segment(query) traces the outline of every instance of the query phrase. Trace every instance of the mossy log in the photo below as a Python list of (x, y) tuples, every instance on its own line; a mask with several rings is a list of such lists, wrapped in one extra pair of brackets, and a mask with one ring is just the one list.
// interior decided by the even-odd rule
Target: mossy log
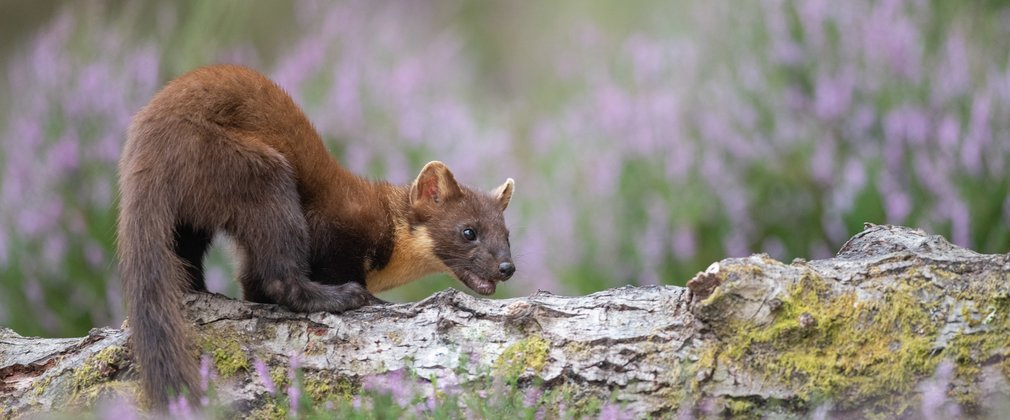
[[(1010, 413), (1004, 403), (1010, 395), (1010, 256), (983, 255), (952, 245), (942, 238), (904, 227), (869, 225), (830, 259), (783, 264), (763, 254), (717, 262), (682, 287), (623, 287), (581, 297), (563, 297), (541, 291), (525, 298), (492, 300), (446, 290), (417, 303), (368, 307), (342, 314), (296, 314), (274, 305), (251, 304), (209, 294), (188, 295), (186, 305), (200, 344), (217, 372), (218, 397), (244, 413), (262, 409), (266, 385), (253, 367), (255, 359), (265, 361), (274, 380), (282, 383), (293, 354), (303, 368), (305, 392), (318, 401), (347, 397), (364, 376), (402, 369), (415, 373), (419, 381), (466, 383), (488, 375), (514, 379), (518, 386), (569, 390), (572, 405), (617, 401), (638, 415), (745, 416), (805, 417), (815, 414), (843, 417), (987, 416)], [(103, 395), (132, 395), (136, 389), (127, 329), (97, 329), (79, 339), (24, 338), (9, 330), (0, 330), (0, 417), (92, 404)]]

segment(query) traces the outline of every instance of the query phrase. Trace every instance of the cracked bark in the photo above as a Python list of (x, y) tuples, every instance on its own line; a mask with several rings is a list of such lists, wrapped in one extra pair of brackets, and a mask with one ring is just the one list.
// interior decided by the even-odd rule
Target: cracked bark
[[(251, 304), (209, 294), (189, 295), (186, 300), (187, 313), (205, 350), (219, 350), (235, 372), (221, 377), (217, 385), (222, 399), (243, 411), (258, 407), (266, 390), (248, 362), (254, 356), (273, 366), (286, 366), (292, 354), (298, 354), (306, 374), (328, 382), (340, 377), (353, 383), (365, 376), (406, 368), (425, 378), (465, 382), (486, 374), (502, 374), (503, 355), (535, 336), (549, 344), (542, 366), (520, 366), (521, 386), (573, 387), (575, 402), (613, 398), (637, 414), (758, 415), (805, 416), (815, 411), (838, 416), (890, 415), (915, 418), (930, 411), (973, 416), (991, 415), (1010, 394), (1007, 378), (1010, 368), (1010, 259), (1007, 255), (983, 255), (951, 245), (942, 238), (904, 227), (871, 225), (848, 241), (835, 258), (784, 264), (762, 255), (720, 261), (682, 287), (623, 287), (576, 298), (541, 292), (522, 298), (494, 300), (477, 298), (449, 289), (417, 303), (369, 307), (342, 314), (297, 314), (272, 305)], [(79, 339), (24, 338), (9, 330), (0, 330), (0, 417), (91, 403), (98, 394), (134, 393), (134, 373), (127, 349), (129, 329), (100, 328)]]

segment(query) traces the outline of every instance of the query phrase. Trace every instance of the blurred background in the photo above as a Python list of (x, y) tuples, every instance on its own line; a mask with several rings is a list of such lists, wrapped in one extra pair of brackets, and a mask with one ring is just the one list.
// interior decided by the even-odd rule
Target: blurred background
[[(517, 190), (507, 213), (518, 272), (494, 297), (523, 296), (541, 289), (562, 294), (582, 294), (627, 284), (681, 284), (716, 260), (763, 251), (778, 259), (829, 257), (866, 221), (917, 226), (983, 252), (1004, 253), (1010, 248), (1008, 185), (1010, 170), (1010, 5), (1000, 1), (881, 0), (739, 1), (434, 1), (201, 1), (155, 2), (90, 0), (69, 2), (0, 0), (0, 323), (26, 335), (77, 336), (94, 326), (119, 325), (124, 313), (115, 263), (116, 164), (129, 119), (166, 81), (200, 65), (229, 62), (249, 65), (273, 77), (302, 105), (340, 162), (360, 174), (407, 184), (427, 160), (444, 160), (461, 181), (487, 190), (515, 177)], [(226, 245), (215, 247), (208, 270), (210, 288), (237, 297)], [(443, 276), (414, 283), (383, 297), (398, 301), (417, 300), (445, 287), (466, 288)]]

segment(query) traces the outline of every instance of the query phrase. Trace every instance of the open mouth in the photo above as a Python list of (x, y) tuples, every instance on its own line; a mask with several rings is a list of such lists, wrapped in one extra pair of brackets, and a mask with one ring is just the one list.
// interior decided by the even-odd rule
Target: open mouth
[(462, 271), (456, 274), (461, 282), (477, 293), (483, 295), (490, 295), (494, 293), (496, 289), (496, 283), (495, 281), (482, 278), (471, 272), (467, 271)]

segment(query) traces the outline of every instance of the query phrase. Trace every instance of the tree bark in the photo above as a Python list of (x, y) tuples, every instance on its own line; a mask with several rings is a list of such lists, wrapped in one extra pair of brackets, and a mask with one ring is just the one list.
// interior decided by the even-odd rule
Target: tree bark
[[(196, 341), (213, 362), (219, 398), (244, 413), (259, 408), (267, 387), (254, 368), (256, 359), (266, 361), (273, 379), (281, 382), (294, 356), (305, 373), (306, 391), (320, 401), (352, 388), (364, 377), (404, 368), (436, 383), (466, 383), (487, 375), (517, 378), (520, 386), (573, 390), (571, 404), (615, 400), (637, 415), (746, 416), (807, 416), (815, 413), (842, 417), (880, 415), (916, 418), (925, 415), (983, 416), (1008, 411), (1002, 404), (1010, 394), (1010, 258), (1006, 255), (984, 255), (952, 245), (942, 238), (904, 227), (869, 225), (847, 242), (835, 258), (784, 264), (764, 255), (721, 260), (690, 280), (687, 287), (623, 287), (580, 297), (563, 297), (541, 291), (524, 298), (491, 300), (448, 290), (416, 303), (367, 307), (342, 314), (297, 314), (274, 305), (251, 304), (212, 294), (192, 294), (186, 298), (187, 315), (195, 326)], [(129, 329), (102, 328), (76, 339), (23, 338), (10, 330), (0, 331), (0, 417), (92, 404), (103, 395), (133, 396), (137, 389), (128, 347)]]

